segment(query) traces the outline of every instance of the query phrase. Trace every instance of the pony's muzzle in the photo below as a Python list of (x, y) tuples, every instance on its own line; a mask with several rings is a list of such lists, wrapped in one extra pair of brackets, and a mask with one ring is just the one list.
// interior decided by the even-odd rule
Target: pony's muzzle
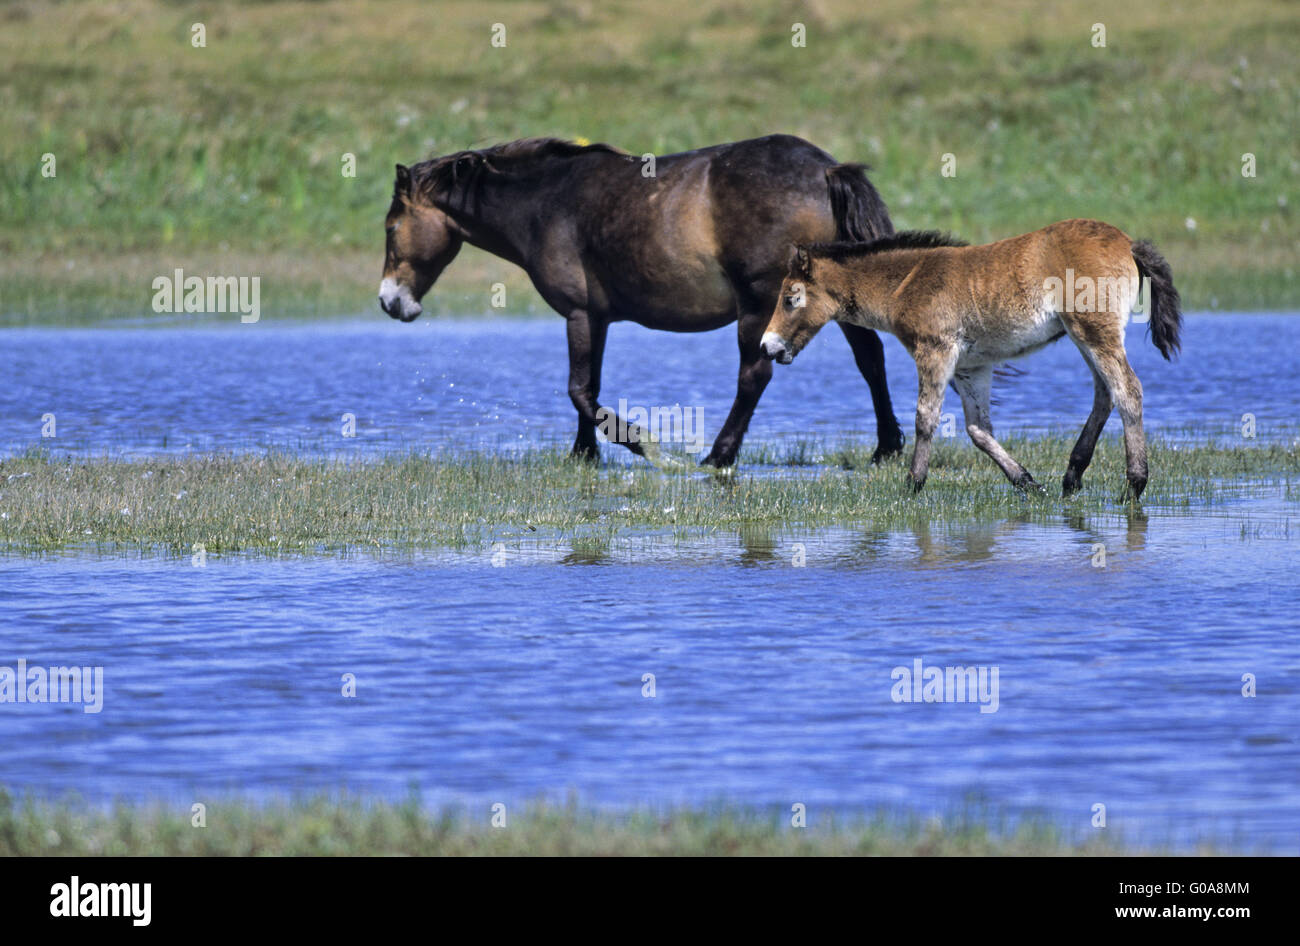
[(398, 285), (392, 278), (385, 278), (381, 283), (378, 295), (379, 303), (382, 310), (392, 318), (405, 322), (411, 322), (422, 313), (422, 306), (413, 297), (407, 287)]
[(793, 360), (794, 355), (788, 344), (781, 336), (769, 331), (764, 334), (760, 343), (760, 347), (763, 354), (767, 359), (776, 361), (781, 364), (790, 364)]

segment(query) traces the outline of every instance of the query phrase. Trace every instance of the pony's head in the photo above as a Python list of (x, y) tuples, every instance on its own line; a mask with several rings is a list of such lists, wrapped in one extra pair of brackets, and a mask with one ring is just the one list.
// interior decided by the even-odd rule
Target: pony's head
[(840, 304), (816, 277), (816, 262), (807, 246), (794, 246), (790, 256), (787, 274), (784, 278), (774, 312), (761, 340), (761, 348), (765, 356), (782, 364), (789, 364), (827, 322), (839, 314)]
[(392, 201), (385, 220), (386, 240), (385, 265), (378, 295), (381, 309), (393, 318), (409, 323), (422, 313), (421, 299), (460, 250), (464, 241), (458, 229), (443, 211), (436, 207), (429, 189), (415, 184), (411, 169), (399, 164), (396, 168), (396, 176)]

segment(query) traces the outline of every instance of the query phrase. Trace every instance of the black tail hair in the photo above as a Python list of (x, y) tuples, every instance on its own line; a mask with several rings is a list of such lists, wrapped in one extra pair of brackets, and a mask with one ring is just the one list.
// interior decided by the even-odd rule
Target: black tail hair
[(894, 234), (894, 229), (885, 204), (865, 174), (866, 166), (862, 164), (837, 164), (826, 169), (829, 195), (836, 227), (836, 240), (860, 242), (873, 240)]
[(1150, 302), (1149, 325), (1153, 342), (1167, 361), (1179, 352), (1181, 346), (1180, 333), (1182, 319), (1179, 294), (1174, 286), (1171, 269), (1168, 263), (1149, 241), (1133, 241), (1131, 249), (1133, 258), (1141, 276), (1150, 281)]

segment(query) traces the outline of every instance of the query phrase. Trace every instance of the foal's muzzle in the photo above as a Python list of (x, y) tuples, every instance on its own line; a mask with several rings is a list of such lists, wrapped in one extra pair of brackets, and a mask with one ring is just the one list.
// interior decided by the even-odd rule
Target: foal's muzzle
[(781, 364), (790, 364), (793, 360), (794, 355), (788, 344), (781, 336), (769, 331), (764, 334), (760, 343), (760, 347), (763, 354), (767, 359), (776, 361)]

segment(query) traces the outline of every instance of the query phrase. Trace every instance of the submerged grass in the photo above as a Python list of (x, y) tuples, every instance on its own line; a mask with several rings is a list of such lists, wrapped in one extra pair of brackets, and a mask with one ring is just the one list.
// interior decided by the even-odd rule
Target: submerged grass
[(1111, 833), (1083, 841), (1040, 819), (1011, 821), (980, 811), (963, 811), (949, 818), (924, 820), (885, 812), (857, 818), (813, 818), (808, 829), (791, 828), (788, 812), (764, 812), (736, 807), (644, 809), (618, 813), (540, 801), (508, 813), (506, 827), (492, 827), (486, 814), (455, 807), (429, 809), (414, 798), (401, 802), (325, 796), (257, 803), (232, 798), (206, 804), (206, 827), (194, 827), (190, 805), (117, 803), (110, 809), (85, 805), (74, 798), (58, 801), (16, 800), (0, 788), (0, 856), (303, 856), (480, 855), (517, 856), (772, 855), (997, 856), (1118, 855), (1162, 853), (1159, 849), (1126, 846)]
[[(540, 450), (511, 457), (490, 453), (389, 455), (367, 460), (316, 458), (286, 453), (203, 455), (138, 460), (69, 458), (38, 451), (0, 460), (0, 549), (17, 553), (82, 548), (191, 554), (197, 544), (209, 552), (277, 554), (428, 548), (472, 549), (547, 537), (595, 558), (621, 537), (662, 529), (681, 539), (720, 529), (796, 530), (841, 524), (893, 531), (922, 523), (1111, 512), (1122, 508), (1123, 446), (1118, 437), (1102, 438), (1081, 492), (1067, 501), (1060, 497), (1059, 482), (1073, 439), (1063, 435), (1007, 436), (1003, 442), (1049, 490), (1044, 498), (1017, 493), (984, 455), (965, 442), (938, 440), (926, 489), (915, 497), (907, 488), (901, 459), (872, 467), (868, 446), (804, 443), (746, 448), (737, 471), (665, 473), (608, 446), (601, 467), (572, 460), (558, 450)], [(1300, 446), (1293, 442), (1257, 445), (1212, 441), (1192, 445), (1150, 438), (1151, 481), (1142, 502), (1146, 508), (1191, 508), (1223, 501), (1266, 483), (1294, 502), (1300, 467)]]

